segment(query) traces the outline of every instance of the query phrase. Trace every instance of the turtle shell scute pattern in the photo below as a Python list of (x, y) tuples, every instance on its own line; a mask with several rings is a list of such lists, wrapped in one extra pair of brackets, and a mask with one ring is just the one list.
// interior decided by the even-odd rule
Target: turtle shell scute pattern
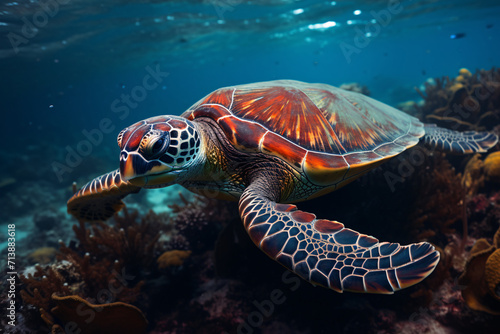
[(388, 158), (398, 154), (410, 147), (414, 146), (425, 133), (422, 123), (413, 117), (382, 103), (360, 94), (321, 84), (309, 84), (296, 81), (272, 81), (222, 88), (212, 93), (199, 101), (181, 116), (193, 120), (200, 117), (209, 117), (218, 123), (233, 146), (243, 151), (270, 154), (282, 159), (308, 178), (311, 183), (321, 186), (337, 187), (360, 175)]

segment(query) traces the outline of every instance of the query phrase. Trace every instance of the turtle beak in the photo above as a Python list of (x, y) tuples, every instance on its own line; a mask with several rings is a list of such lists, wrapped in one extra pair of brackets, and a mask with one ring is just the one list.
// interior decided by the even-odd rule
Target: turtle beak
[(133, 162), (134, 156), (128, 156), (127, 160), (121, 159), (120, 160), (120, 173), (121, 177), (124, 181), (128, 181), (136, 176), (136, 175)]
[(123, 155), (120, 161), (120, 174), (123, 180), (127, 181), (136, 186), (147, 186), (167, 184), (175, 180), (177, 176), (175, 173), (169, 173), (173, 170), (171, 168), (163, 165), (157, 161), (145, 161), (141, 155), (133, 154), (126, 155)]

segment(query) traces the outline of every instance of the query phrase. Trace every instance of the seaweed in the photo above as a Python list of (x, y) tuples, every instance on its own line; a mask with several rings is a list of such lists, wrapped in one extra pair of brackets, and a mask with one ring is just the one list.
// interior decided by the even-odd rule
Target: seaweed
[(465, 210), (466, 191), (462, 183), (462, 178), (461, 174), (456, 172), (443, 153), (435, 152), (429, 162), (432, 166), (423, 166), (415, 176), (413, 180), (416, 185), (417, 193), (413, 212), (410, 215), (410, 219), (413, 223), (413, 227), (419, 240), (432, 240), (436, 242), (445, 235), (455, 233), (455, 223), (462, 221), (464, 234), (463, 237), (466, 237), (466, 230), (467, 218)]
[(164, 242), (158, 243), (161, 236), (169, 231), (169, 216), (165, 214), (156, 214), (151, 211), (138, 221), (138, 211), (130, 212), (125, 208), (122, 214), (114, 217), (115, 224), (111, 225), (101, 222), (96, 222), (86, 229), (86, 224), (82, 221), (72, 227), (78, 241), (78, 247), (69, 247), (62, 243), (58, 260), (79, 258), (76, 262), (81, 262), (82, 254), (88, 253), (95, 261), (120, 262), (120, 267), (137, 275), (136, 281), (140, 279), (144, 269), (151, 269), (161, 251), (164, 246)]
[(118, 301), (126, 303), (135, 303), (143, 307), (147, 306), (147, 298), (140, 293), (146, 279), (160, 274), (157, 267), (157, 258), (165, 250), (166, 241), (159, 241), (163, 234), (169, 231), (168, 222), (170, 218), (166, 215), (160, 215), (150, 212), (140, 219), (137, 212), (130, 212), (125, 209), (121, 215), (114, 216), (114, 224), (110, 225), (100, 222), (88, 224), (82, 221), (72, 227), (78, 242), (71, 242), (68, 246), (60, 240), (60, 247), (56, 255), (58, 262), (50, 266), (42, 267), (37, 265), (35, 274), (21, 275), (22, 287), (21, 295), (24, 303), (35, 306), (40, 312), (41, 318), (50, 326), (56, 326), (59, 321), (52, 311), (56, 305), (54, 297), (62, 297), (73, 295), (91, 302), (101, 304), (108, 304)]
[[(112, 301), (117, 300), (128, 302), (135, 302), (146, 277), (156, 270), (156, 259), (164, 248), (164, 244), (158, 242), (163, 233), (167, 228), (168, 216), (155, 214), (151, 211), (138, 221), (138, 213), (124, 209), (122, 214), (114, 217), (115, 224), (111, 225), (101, 222), (93, 223), (88, 229), (83, 221), (72, 227), (78, 242), (78, 246), (72, 245), (68, 246), (64, 243), (60, 242), (60, 250), (57, 257), (59, 261), (66, 260), (73, 264), (84, 283), (82, 287), (81, 295), (98, 299), (99, 292), (106, 289), (114, 291), (111, 295), (105, 297)], [(109, 289), (109, 286), (117, 286), (121, 288)]]

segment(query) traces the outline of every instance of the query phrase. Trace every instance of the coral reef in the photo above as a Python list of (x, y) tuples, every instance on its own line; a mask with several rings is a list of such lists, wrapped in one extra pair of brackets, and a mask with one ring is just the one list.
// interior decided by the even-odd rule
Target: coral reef
[(80, 281), (84, 283), (80, 289), (80, 294), (92, 300), (98, 299), (99, 292), (108, 289), (110, 284), (120, 287), (113, 290), (113, 294), (105, 296), (108, 300), (118, 300), (126, 302), (134, 302), (138, 296), (145, 277), (156, 270), (156, 260), (165, 244), (157, 242), (166, 228), (168, 219), (167, 215), (157, 215), (151, 212), (146, 215), (138, 222), (138, 212), (130, 212), (125, 209), (121, 215), (115, 216), (115, 225), (109, 225), (99, 221), (87, 228), (83, 221), (72, 227), (79, 244), (67, 246), (61, 242), (60, 251), (57, 259), (69, 261), (80, 275)]
[[(90, 303), (102, 305), (118, 302), (133, 304), (147, 311), (151, 305), (169, 306), (156, 299), (163, 295), (155, 292), (159, 283), (165, 280), (172, 282), (172, 288), (176, 286), (175, 281), (180, 279), (179, 284), (189, 286), (186, 276), (193, 271), (205, 274), (205, 269), (190, 264), (180, 267), (187, 258), (194, 255), (199, 256), (213, 249), (217, 235), (224, 225), (228, 224), (228, 219), (238, 217), (235, 203), (229, 206), (224, 202), (200, 198), (190, 202), (181, 196), (182, 205), (172, 205), (173, 214), (156, 214), (151, 211), (147, 214), (140, 217), (137, 211), (131, 212), (126, 209), (114, 217), (114, 222), (110, 224), (99, 222), (89, 224), (82, 221), (72, 227), (76, 240), (66, 244), (60, 240), (60, 248), (56, 255), (58, 262), (46, 267), (37, 266), (35, 272), (22, 277), (22, 295), (24, 303), (34, 312), (38, 311), (45, 323), (53, 327), (54, 332), (62, 332), (61, 326), (66, 321), (53, 311), (57, 309), (57, 298), (69, 296), (73, 299), (79, 298)], [(181, 240), (185, 249), (175, 249), (175, 243)], [(167, 287), (165, 291), (172, 291)]]
[(167, 267), (174, 266), (181, 266), (187, 258), (191, 255), (192, 251), (176, 250), (170, 250), (165, 252), (159, 257), (157, 261), (158, 265), (158, 268), (162, 269)]
[(495, 232), (500, 224), (500, 192), (498, 188), (488, 193), (482, 192), (475, 195), (468, 200), (467, 209), (469, 222), (469, 235), (473, 241), (474, 240), (491, 237)]
[(125, 209), (122, 214), (115, 217), (113, 226), (100, 222), (87, 227), (83, 221), (72, 227), (78, 243), (72, 242), (68, 246), (61, 241), (57, 256), (58, 262), (47, 267), (37, 266), (34, 274), (22, 275), (23, 289), (20, 294), (26, 304), (35, 306), (40, 311), (42, 319), (46, 320), (50, 317), (57, 318), (52, 311), (56, 304), (51, 296), (61, 296), (76, 295), (92, 303), (107, 304), (117, 301), (128, 303), (137, 303), (142, 306), (147, 305), (147, 299), (140, 292), (146, 278), (159, 274), (156, 264), (157, 258), (165, 248), (165, 241), (159, 242), (160, 237), (169, 229), (167, 223), (169, 218), (165, 215), (157, 215), (151, 212), (145, 215), (139, 221), (137, 212), (130, 213)]
[(485, 158), (484, 163), (484, 173), (487, 179), (488, 180), (494, 182), (500, 182), (500, 151), (496, 151), (498, 152), (493, 152), (491, 153)]
[(481, 154), (476, 154), (467, 162), (462, 179), (462, 183), (466, 190), (468, 195), (470, 196), (477, 193), (480, 188), (484, 186), (485, 178), (484, 167), (484, 163), (481, 159)]
[(462, 184), (467, 190), (468, 196), (472, 196), (481, 190), (486, 192), (489, 188), (493, 188), (500, 180), (500, 150), (489, 154), (483, 161), (480, 154), (475, 154), (467, 163), (464, 170), (464, 174), (462, 178)]
[[(453, 192), (465, 192), (461, 176), (441, 154), (426, 155), (426, 163), (416, 169), (398, 191), (391, 193), (382, 172), (370, 174), (344, 191), (320, 198), (309, 205), (324, 207), (324, 214), (331, 214), (331, 203), (335, 201), (338, 215), (355, 212), (361, 205), (366, 213), (357, 212), (354, 216), (364, 215), (385, 219), (370, 221), (375, 232), (381, 233), (391, 225), (383, 225), (393, 218), (399, 226), (408, 212), (399, 205), (416, 201), (414, 216), (421, 218), (417, 210), (427, 217), (417, 229), (422, 239), (428, 230), (433, 232), (432, 240), (443, 248), (442, 263), (430, 277), (415, 287), (401, 291), (391, 297), (347, 294), (340, 294), (314, 287), (283, 269), (254, 246), (246, 234), (239, 219), (236, 204), (200, 198), (193, 201), (181, 200), (182, 204), (172, 206), (174, 214), (158, 216), (152, 213), (143, 216), (124, 210), (112, 225), (99, 224), (91, 225), (80, 223), (74, 227), (77, 242), (62, 246), (59, 255), (60, 262), (44, 269), (40, 267), (36, 276), (37, 298), (32, 293), (27, 303), (41, 301), (37, 308), (42, 308), (43, 317), (60, 333), (67, 320), (52, 310), (58, 306), (56, 299), (60, 296), (82, 299), (94, 304), (108, 304), (117, 301), (135, 304), (149, 319), (149, 333), (164, 334), (261, 332), (266, 333), (320, 333), (334, 322), (338, 333), (379, 333), (427, 331), (457, 331), (475, 329), (488, 333), (499, 325), (499, 321), (466, 308), (461, 296), (460, 287), (454, 278), (462, 269), (455, 262), (458, 247), (445, 247), (461, 243), (461, 236), (455, 230), (460, 222), (462, 210), (459, 198)], [(136, 276), (126, 282), (128, 288), (140, 287), (136, 290), (100, 298), (95, 294), (96, 289), (106, 287), (102, 284), (90, 287), (88, 280), (107, 281), (110, 270), (118, 271), (126, 267), (125, 276)], [(490, 216), (485, 224), (492, 224), (500, 196), (475, 194), (466, 205), (475, 222)], [(179, 266), (166, 266), (159, 271), (158, 263), (180, 260), (175, 255), (190, 256)], [(42, 278), (49, 270), (55, 271), (50, 277), (52, 288), (47, 289)], [(271, 293), (280, 293), (283, 297), (277, 305), (269, 302)], [(304, 308), (304, 299), (311, 300), (322, 307)], [(472, 221), (472, 234), (487, 231)], [(113, 289), (120, 286), (120, 279), (111, 278)], [(373, 212), (387, 202), (387, 212)], [(68, 320), (74, 311), (74, 306), (67, 306)], [(381, 192), (382, 186), (387, 190), (387, 197), (375, 195)], [(185, 249), (173, 247), (181, 239)], [(393, 170), (397, 171), (400, 161), (394, 160)], [(449, 215), (455, 218), (454, 222), (448, 221)], [(141, 240), (140, 245), (135, 245), (134, 240)], [(138, 268), (137, 261), (145, 264)], [(441, 208), (432, 201), (439, 201)], [(85, 305), (85, 311), (93, 309)]]
[(491, 244), (485, 239), (478, 239), (470, 251), (470, 257), (467, 262), (464, 273), (459, 277), (459, 283), (467, 286), (462, 292), (463, 297), (468, 306), (472, 309), (485, 312), (496, 315), (500, 315), (500, 228), (496, 233), (493, 239), (493, 244)]
[(213, 279), (200, 285), (197, 290), (197, 296), (190, 298), (181, 298), (177, 300), (177, 304), (174, 311), (163, 315), (156, 325), (152, 333), (161, 334), (215, 333), (234, 333), (242, 319), (250, 309), (249, 304), (248, 295), (245, 291), (248, 287), (238, 281), (232, 280), (221, 280)]
[(418, 114), (419, 118), (427, 122), (438, 124), (436, 125), (459, 130), (491, 130), (493, 124), (498, 124), (500, 120), (500, 69), (493, 68), (490, 70), (479, 70), (473, 74), (466, 69), (460, 69), (458, 77), (452, 78), (447, 76), (434, 79), (435, 84), (425, 83), (425, 93), (417, 88), (417, 92), (421, 95), (424, 100), (424, 104), (420, 106)]
[[(310, 202), (299, 203), (301, 209), (317, 213), (319, 217), (337, 219), (353, 229), (361, 230), (386, 241), (406, 243), (427, 240), (433, 242), (442, 254), (440, 264), (433, 273), (421, 283), (390, 296), (342, 294), (312, 286), (278, 265), (255, 247), (241, 224), (236, 204), (198, 197), (189, 200), (180, 195), (179, 205), (172, 205), (169, 214), (141, 213), (125, 209), (108, 224), (80, 222), (73, 227), (74, 241), (67, 242), (66, 235), (54, 238), (66, 225), (57, 208), (48, 207), (54, 193), (40, 201), (45, 208), (29, 219), (39, 237), (28, 253), (22, 255), (24, 264), (49, 261), (49, 265), (28, 268), (20, 284), (19, 316), (32, 330), (25, 333), (47, 332), (70, 333), (64, 328), (71, 322), (84, 333), (115, 332), (146, 332), (158, 334), (207, 333), (362, 333), (471, 332), (495, 333), (499, 327), (498, 305), (500, 251), (497, 236), (493, 241), (482, 239), (491, 236), (500, 224), (500, 192), (497, 184), (499, 152), (486, 156), (453, 157), (426, 150), (419, 161), (413, 159), (419, 154), (409, 150), (343, 189)], [(489, 129), (498, 115), (497, 70), (472, 73), (462, 68), (456, 78), (443, 78), (427, 84), (423, 104), (408, 103), (404, 106), (425, 121), (460, 129)], [(56, 255), (57, 261), (52, 260), (53, 249), (33, 251), (48, 234), (53, 240), (64, 239)], [(87, 318), (75, 316), (79, 306), (84, 312), (95, 313), (94, 322), (84, 323)], [(35, 195), (12, 194), (11, 202), (25, 199), (30, 206)], [(365, 87), (354, 84), (344, 88), (369, 94)], [(37, 196), (51, 189), (39, 182)], [(468, 110), (473, 97), (479, 104), (479, 109)], [(140, 208), (152, 203), (143, 195)], [(475, 241), (475, 245), (466, 264), (469, 249)], [(309, 300), (311, 305), (304, 307), (304, 300)], [(58, 247), (52, 241), (45, 246)]]
[(498, 248), (498, 243), (497, 248), (488, 258), (485, 265), (485, 277), (488, 284), (489, 292), (492, 296), (494, 296), (496, 300), (500, 302), (500, 252)]
[(225, 223), (239, 217), (236, 211), (229, 211), (227, 206), (224, 202), (212, 199), (196, 196), (193, 201), (187, 201), (184, 196), (180, 194), (182, 205), (174, 205), (170, 206), (174, 214), (173, 223), (174, 230), (172, 235), (172, 239), (167, 248), (173, 250), (191, 250), (197, 252), (213, 248), (215, 239)]
[[(64, 244), (61, 244), (61, 255), (58, 259), (70, 259), (79, 264), (84, 257), (83, 254), (88, 253), (91, 257), (93, 261), (105, 261), (112, 263), (117, 261), (121, 262), (121, 267), (129, 272), (141, 273), (142, 269), (147, 268), (153, 268), (160, 249), (164, 246), (164, 242), (160, 243), (158, 241), (164, 232), (170, 229), (168, 224), (169, 218), (166, 214), (156, 214), (151, 211), (138, 221), (138, 211), (130, 212), (124, 208), (123, 214), (114, 216), (115, 224), (111, 225), (102, 222), (94, 223), (88, 230), (84, 222), (80, 222), (72, 227), (78, 242), (78, 247), (68, 247)], [(138, 276), (135, 280), (139, 280)]]
[(63, 276), (62, 271), (54, 266), (43, 268), (40, 266), (36, 266), (33, 274), (28, 274), (28, 276), (20, 275), (20, 278), (24, 285), (24, 289), (20, 291), (20, 295), (25, 303), (36, 307), (37, 310), (49, 310), (56, 305), (51, 298), (54, 293), (66, 295), (72, 294), (67, 282), (67, 277)]
[(418, 190), (414, 204), (414, 210), (410, 217), (419, 240), (425, 239), (439, 241), (434, 237), (442, 237), (455, 232), (454, 225), (458, 222), (467, 223), (465, 212), (465, 205), (466, 194), (465, 189), (462, 184), (462, 178), (461, 174), (456, 172), (443, 153), (435, 152), (426, 164), (416, 174), (413, 180)]
[(77, 333), (88, 334), (109, 333), (140, 334), (145, 332), (148, 323), (143, 313), (136, 307), (132, 305), (120, 302), (109, 303), (96, 305), (92, 304), (76, 295), (61, 297), (54, 295), (52, 297), (56, 306), (50, 310), (50, 313), (44, 313), (43, 318), (52, 329), (52, 333)]
[(416, 115), (419, 107), (417, 102), (410, 100), (408, 101), (402, 102), (397, 105), (396, 108), (407, 113), (411, 115)]

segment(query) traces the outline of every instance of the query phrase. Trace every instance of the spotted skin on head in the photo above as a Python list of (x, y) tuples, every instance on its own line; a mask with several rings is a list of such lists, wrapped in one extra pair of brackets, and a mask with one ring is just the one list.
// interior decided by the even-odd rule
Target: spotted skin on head
[[(190, 121), (176, 117), (160, 116), (141, 121), (121, 131), (116, 139), (121, 150), (120, 157), (121, 166), (119, 170), (108, 173), (96, 178), (81, 188), (68, 202), (68, 212), (79, 219), (90, 221), (105, 220), (110, 218), (115, 213), (121, 210), (125, 204), (121, 200), (129, 194), (138, 192), (142, 188), (155, 188), (159, 185), (144, 185), (138, 186), (131, 183), (124, 177), (128, 173), (127, 168), (131, 168), (136, 174), (146, 173), (155, 168), (175, 169), (187, 164), (200, 152), (201, 138)], [(149, 150), (161, 139), (166, 149), (160, 151), (160, 156)]]
[[(140, 156), (139, 161), (142, 159), (144, 165), (150, 164), (154, 161), (165, 164), (173, 168), (182, 166), (191, 161), (198, 153), (200, 149), (201, 139), (197, 131), (195, 131), (192, 122), (176, 117), (161, 116), (151, 118), (135, 124), (132, 126), (123, 130), (118, 136), (118, 144), (122, 152), (121, 159), (126, 160), (131, 155)], [(163, 134), (168, 134), (168, 146), (161, 156), (149, 160), (146, 156), (146, 149), (151, 140)], [(149, 170), (149, 166), (144, 169)]]

